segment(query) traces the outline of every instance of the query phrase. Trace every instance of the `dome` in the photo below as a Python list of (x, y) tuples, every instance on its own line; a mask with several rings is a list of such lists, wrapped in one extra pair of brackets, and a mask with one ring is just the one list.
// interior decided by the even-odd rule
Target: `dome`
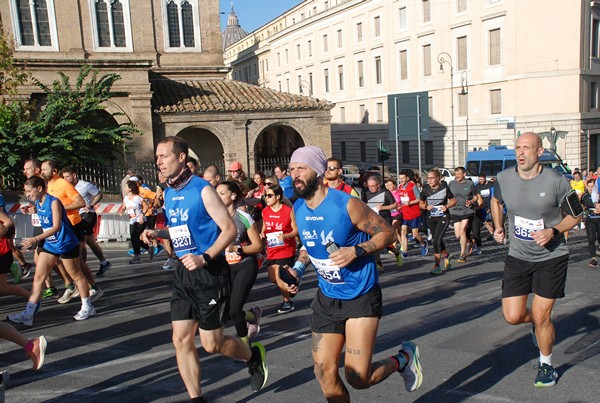
[(232, 2), (231, 13), (229, 14), (227, 27), (225, 29), (222, 34), (222, 39), (223, 49), (224, 51), (227, 47), (243, 38), (248, 35), (248, 32), (241, 28), (239, 22), (238, 18), (234, 11)]

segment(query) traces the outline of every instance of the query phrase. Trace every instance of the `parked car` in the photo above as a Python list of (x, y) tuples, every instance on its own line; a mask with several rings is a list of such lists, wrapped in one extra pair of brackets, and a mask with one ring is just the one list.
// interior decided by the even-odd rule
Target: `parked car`
[(342, 173), (344, 181), (348, 184), (352, 186), (357, 186), (359, 181), (360, 173), (358, 166), (354, 165), (343, 165), (342, 168), (343, 172)]

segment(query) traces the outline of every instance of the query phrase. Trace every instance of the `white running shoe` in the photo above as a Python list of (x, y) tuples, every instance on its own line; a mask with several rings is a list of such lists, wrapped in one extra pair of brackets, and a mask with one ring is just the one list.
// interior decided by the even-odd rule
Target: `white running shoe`
[(92, 306), (91, 305), (89, 309), (81, 308), (81, 309), (74, 317), (75, 320), (80, 321), (85, 320), (92, 316), (96, 315), (96, 309)]
[(71, 300), (76, 297), (76, 294), (79, 295), (79, 292), (78, 292), (76, 287), (72, 288), (74, 289), (66, 288), (65, 291), (62, 296), (58, 299), (58, 303), (63, 304), (67, 303)]
[(162, 270), (168, 271), (173, 270), (174, 266), (174, 259), (169, 257), (165, 262), (162, 267)]
[(100, 298), (104, 293), (104, 292), (101, 288), (97, 287), (97, 289), (95, 289), (91, 288), (90, 290), (89, 297), (91, 302), (94, 302)]
[(11, 314), (7, 316), (7, 319), (11, 322), (25, 325), (31, 327), (33, 322), (33, 315), (29, 316), (26, 314), (26, 310), (22, 312), (17, 314)]
[(418, 346), (412, 342), (408, 341), (404, 341), (400, 349), (407, 354), (409, 358), (408, 362), (405, 367), (400, 373), (405, 383), (405, 387), (407, 391), (412, 392), (416, 390), (421, 386), (423, 379), (423, 375), (420, 363)]

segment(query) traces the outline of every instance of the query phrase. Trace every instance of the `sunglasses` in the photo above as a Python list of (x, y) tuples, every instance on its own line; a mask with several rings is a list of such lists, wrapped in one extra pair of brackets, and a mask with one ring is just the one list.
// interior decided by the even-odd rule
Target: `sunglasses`
[(330, 171), (333, 171), (341, 169), (341, 168), (333, 166), (329, 166), (326, 168)]
[(274, 197), (277, 195), (273, 194), (265, 194), (265, 197), (268, 198)]
[(239, 170), (229, 170), (228, 172), (230, 173), (242, 171), (238, 169)]
[(265, 182), (266, 187), (267, 186), (270, 186), (274, 184), (270, 182)]

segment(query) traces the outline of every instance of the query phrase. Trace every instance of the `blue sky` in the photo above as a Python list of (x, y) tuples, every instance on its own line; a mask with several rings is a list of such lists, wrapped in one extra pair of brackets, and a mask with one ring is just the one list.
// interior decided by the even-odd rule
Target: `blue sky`
[(221, 15), (221, 31), (223, 31), (227, 24), (227, 19), (231, 9), (231, 4), (233, 1), (234, 10), (238, 17), (241, 27), (248, 32), (251, 32), (288, 10), (302, 2), (302, 0), (220, 0), (220, 11), (226, 13)]

